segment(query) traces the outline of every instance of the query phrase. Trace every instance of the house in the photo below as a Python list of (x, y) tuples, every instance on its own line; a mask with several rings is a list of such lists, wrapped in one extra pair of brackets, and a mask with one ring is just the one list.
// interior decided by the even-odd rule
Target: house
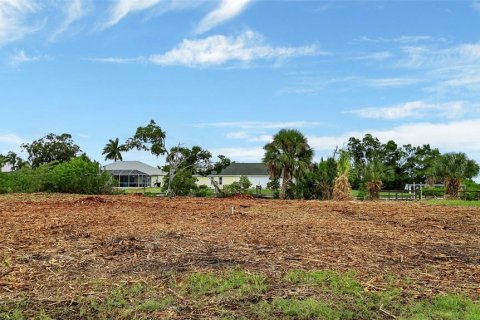
[(231, 163), (228, 167), (223, 170), (218, 174), (213, 174), (206, 177), (196, 176), (197, 180), (197, 186), (204, 185), (208, 186), (213, 189), (214, 187), (212, 180), (213, 179), (217, 182), (219, 187), (223, 189), (223, 186), (232, 184), (234, 182), (239, 182), (241, 176), (247, 176), (251, 183), (253, 188), (260, 185), (262, 189), (267, 188), (267, 184), (270, 178), (266, 165), (262, 163)]
[(119, 161), (103, 166), (104, 170), (110, 174), (119, 181), (119, 187), (125, 188), (130, 187), (152, 187), (159, 186), (162, 184), (165, 174), (162, 170), (138, 161)]
[(11, 165), (7, 164), (2, 167), (0, 165), (0, 172), (11, 172), (12, 170), (12, 169)]

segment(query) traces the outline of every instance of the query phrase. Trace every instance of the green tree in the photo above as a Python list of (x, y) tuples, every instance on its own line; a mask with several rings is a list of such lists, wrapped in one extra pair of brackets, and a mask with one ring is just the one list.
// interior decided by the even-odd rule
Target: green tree
[(122, 156), (122, 152), (126, 151), (126, 146), (119, 143), (119, 139), (117, 137), (115, 140), (109, 139), (109, 141), (105, 146), (103, 150), (102, 155), (105, 155), (105, 160), (113, 160), (114, 162), (123, 160)]
[[(106, 172), (102, 172), (99, 162), (91, 161), (87, 156), (81, 156), (57, 165), (52, 168), (45, 183), (45, 187), (48, 191), (65, 193), (88, 194), (105, 194), (113, 192), (112, 191), (113, 178)], [(40, 169), (37, 167), (36, 171)]]
[(383, 182), (384, 187), (391, 189), (402, 189), (406, 183), (421, 182), (425, 182), (428, 178), (428, 174), (432, 169), (434, 161), (441, 154), (437, 149), (431, 148), (428, 144), (421, 146), (413, 146), (409, 144), (401, 147), (395, 142), (391, 140), (384, 144), (370, 134), (366, 134), (364, 138), (360, 139), (353, 137), (349, 139), (347, 151), (351, 154), (353, 166), (352, 171), (352, 187), (359, 188), (362, 182), (366, 164), (376, 158), (395, 173), (385, 178)]
[(155, 122), (153, 119), (147, 126), (143, 127), (138, 127), (133, 137), (127, 140), (125, 145), (127, 150), (135, 149), (139, 150), (150, 151), (154, 156), (158, 157), (165, 154), (167, 150), (166, 151), (165, 144), (166, 132), (161, 129)]
[(285, 199), (287, 187), (294, 178), (298, 179), (307, 172), (309, 171), (313, 154), (313, 150), (311, 149), (305, 136), (297, 130), (291, 129), (282, 129), (273, 137), (273, 141), (264, 146), (265, 153), (263, 161), (267, 166), (270, 174), (273, 179), (281, 178), (282, 182), (280, 193), (280, 199)]
[(9, 165), (12, 171), (15, 171), (27, 166), (27, 163), (13, 151), (9, 151), (6, 156), (2, 156), (3, 158), (2, 165), (0, 168), (4, 165)]
[(239, 182), (240, 188), (242, 192), (246, 192), (252, 185), (251, 181), (249, 180), (247, 176), (242, 175), (239, 179)]
[(367, 163), (364, 170), (364, 179), (365, 187), (368, 193), (370, 200), (380, 200), (380, 192), (383, 186), (383, 180), (387, 179), (392, 173), (392, 169), (376, 158), (375, 158)]
[(74, 143), (70, 134), (65, 133), (58, 135), (51, 133), (42, 138), (34, 141), (29, 144), (22, 144), (22, 148), (28, 153), (28, 161), (33, 168), (36, 168), (43, 164), (54, 162), (62, 163), (70, 160), (80, 155), (81, 151), (80, 147)]
[(469, 159), (465, 153), (447, 153), (440, 156), (435, 163), (433, 170), (435, 177), (442, 180), (445, 186), (445, 198), (450, 199), (454, 199), (458, 198), (460, 186), (462, 181), (471, 179), (479, 174), (479, 165), (473, 160)]
[(318, 169), (314, 171), (316, 174), (316, 183), (318, 187), (319, 191), (319, 199), (326, 200), (331, 200), (333, 197), (333, 190), (335, 181), (337, 174), (337, 163), (334, 157), (328, 157), (325, 161), (323, 157), (318, 165)]
[(188, 194), (194, 187), (194, 182), (197, 180), (192, 176), (196, 174), (202, 176), (206, 176), (212, 173), (218, 173), (225, 168), (230, 165), (230, 160), (222, 155), (218, 156), (218, 160), (215, 162), (212, 161), (212, 154), (208, 151), (198, 146), (194, 146), (190, 149), (179, 145), (170, 149), (167, 153), (166, 160), (166, 165), (162, 167), (162, 171), (168, 172), (165, 178), (167, 182), (167, 188), (166, 193), (169, 195), (173, 195)]
[[(134, 136), (127, 140), (126, 147), (127, 150), (133, 149), (149, 151), (157, 157), (164, 155), (166, 156), (166, 165), (161, 168), (167, 173), (167, 189), (166, 191), (168, 195), (175, 195), (175, 191), (182, 189), (186, 185), (191, 186), (191, 179), (188, 177), (194, 174), (207, 175), (214, 171), (220, 171), (230, 164), (230, 160), (223, 156), (219, 156), (219, 161), (213, 163), (211, 160), (211, 153), (197, 146), (195, 146), (190, 149), (180, 145), (167, 149), (165, 145), (166, 133), (156, 124), (153, 119), (146, 127), (138, 127)], [(173, 190), (173, 186), (175, 177), (181, 171), (182, 175), (181, 181), (188, 181), (188, 183), (180, 183), (180, 179), (175, 185), (177, 190)]]

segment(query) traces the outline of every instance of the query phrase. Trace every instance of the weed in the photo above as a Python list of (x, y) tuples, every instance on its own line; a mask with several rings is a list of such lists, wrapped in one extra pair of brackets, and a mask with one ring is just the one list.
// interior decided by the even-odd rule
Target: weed
[(258, 294), (267, 290), (267, 286), (265, 283), (265, 277), (258, 275), (254, 275), (238, 270), (235, 270), (229, 271), (226, 274), (218, 276), (212, 273), (194, 273), (186, 280), (185, 288), (188, 294), (195, 295), (211, 295), (215, 294), (234, 295), (244, 296)]

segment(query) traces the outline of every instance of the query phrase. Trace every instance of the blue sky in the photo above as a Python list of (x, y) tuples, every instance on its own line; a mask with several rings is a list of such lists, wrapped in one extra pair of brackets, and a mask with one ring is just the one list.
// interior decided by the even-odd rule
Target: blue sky
[[(429, 144), (444, 151), (463, 151), (480, 162), (480, 1), (354, 1), (156, 0), (66, 1), (0, 0), (0, 153), (18, 149), (21, 142), (29, 142), (51, 132), (58, 133), (68, 132), (89, 156), (102, 162), (101, 150), (109, 138), (128, 139), (138, 127), (154, 119), (167, 133), (167, 144), (199, 145), (217, 154), (224, 154), (237, 161), (259, 161), (263, 155), (262, 146), (282, 127), (296, 128), (305, 133), (316, 152), (316, 160), (331, 153), (335, 146), (341, 147), (351, 135), (360, 137), (368, 131), (385, 141), (392, 139), (400, 143)], [(125, 160), (139, 160), (154, 164), (162, 163), (142, 151), (125, 154)]]

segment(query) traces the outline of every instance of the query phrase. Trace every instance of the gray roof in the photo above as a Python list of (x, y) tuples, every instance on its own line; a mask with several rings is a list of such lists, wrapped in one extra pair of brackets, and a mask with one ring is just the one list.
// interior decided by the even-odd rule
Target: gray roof
[(165, 175), (162, 170), (138, 161), (120, 161), (105, 165), (104, 168), (106, 171), (110, 172), (115, 175), (119, 175), (125, 174), (123, 175), (133, 174), (135, 175), (144, 173), (143, 174), (151, 176), (156, 176)]
[(265, 164), (261, 163), (231, 163), (229, 166), (220, 172), (219, 176), (238, 176), (242, 175), (249, 176), (269, 176), (268, 170)]

